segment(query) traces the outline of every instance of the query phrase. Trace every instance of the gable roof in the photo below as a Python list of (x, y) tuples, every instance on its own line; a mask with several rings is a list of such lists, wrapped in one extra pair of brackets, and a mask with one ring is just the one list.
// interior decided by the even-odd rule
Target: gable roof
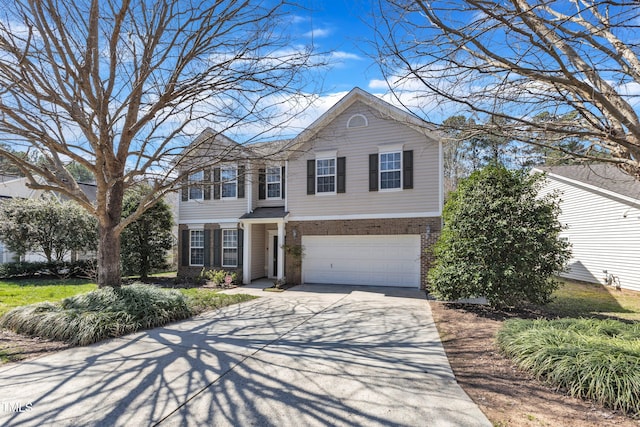
[(574, 181), (608, 192), (617, 194), (636, 201), (640, 201), (640, 182), (633, 177), (623, 172), (613, 164), (603, 163), (599, 164), (573, 165), (551, 166), (540, 166), (533, 169), (545, 172), (550, 176), (565, 178), (570, 181)]
[(423, 120), (401, 109), (396, 107), (377, 97), (357, 87), (355, 87), (346, 95), (324, 113), (303, 131), (294, 139), (297, 144), (301, 144), (313, 138), (322, 129), (356, 102), (360, 101), (387, 117), (403, 123), (428, 136), (433, 139), (433, 132), (436, 130), (434, 126)]

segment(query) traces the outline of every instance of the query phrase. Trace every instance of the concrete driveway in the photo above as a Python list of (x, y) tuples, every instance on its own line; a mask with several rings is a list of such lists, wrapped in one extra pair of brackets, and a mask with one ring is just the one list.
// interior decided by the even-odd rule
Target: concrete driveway
[(424, 293), (417, 290), (303, 285), (281, 293), (271, 293), (243, 288), (231, 292), (254, 292), (262, 298), (233, 306), (186, 321), (89, 346), (72, 349), (30, 361), (0, 367), (0, 425), (31, 426), (52, 425), (187, 426), (391, 426), (491, 426), (486, 418), (456, 383), (438, 337)]

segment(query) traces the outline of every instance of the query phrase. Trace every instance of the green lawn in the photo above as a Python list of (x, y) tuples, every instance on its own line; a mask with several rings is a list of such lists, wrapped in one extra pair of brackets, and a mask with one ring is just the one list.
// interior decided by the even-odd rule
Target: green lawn
[(553, 301), (545, 306), (545, 310), (560, 317), (609, 317), (627, 320), (640, 320), (640, 292), (625, 290), (617, 290), (612, 287), (596, 284), (579, 283), (567, 280), (562, 280), (562, 285), (553, 295)]
[(27, 280), (0, 280), (0, 316), (12, 309), (16, 307), (46, 301), (55, 302), (74, 295), (91, 291), (96, 289), (98, 286), (88, 279), (31, 279)]

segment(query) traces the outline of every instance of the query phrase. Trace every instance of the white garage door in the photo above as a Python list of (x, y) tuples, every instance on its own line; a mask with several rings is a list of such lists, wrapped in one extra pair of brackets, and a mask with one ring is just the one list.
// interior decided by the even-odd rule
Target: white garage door
[(302, 236), (302, 244), (304, 248), (303, 269), (303, 282), (308, 283), (337, 284), (380, 286), (411, 287), (420, 288), (420, 235), (377, 235), (351, 236)]

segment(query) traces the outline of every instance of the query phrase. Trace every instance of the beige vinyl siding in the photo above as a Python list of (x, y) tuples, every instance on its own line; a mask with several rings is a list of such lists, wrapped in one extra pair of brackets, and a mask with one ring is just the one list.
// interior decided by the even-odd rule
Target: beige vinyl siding
[(266, 276), (265, 268), (267, 255), (265, 237), (266, 233), (264, 224), (253, 224), (251, 231), (251, 280), (253, 280)]
[(573, 279), (596, 283), (604, 283), (604, 270), (619, 277), (622, 288), (640, 290), (640, 225), (640, 210), (626, 201), (569, 183), (560, 178), (548, 177), (548, 183), (544, 191), (556, 190), (561, 192), (561, 213), (559, 220), (568, 227), (562, 234), (572, 245), (572, 258), (569, 264), (570, 270), (562, 275)]
[[(381, 117), (379, 113), (371, 109), (358, 101), (321, 131), (302, 149), (307, 151), (296, 158), (289, 159), (288, 183), (288, 209), (291, 214), (291, 219), (308, 216), (318, 216), (388, 214), (429, 212), (440, 213), (439, 174), (439, 150), (438, 143), (406, 125), (399, 122)], [(378, 153), (378, 145), (403, 143), (403, 150), (413, 150), (413, 190), (369, 192), (369, 154)], [(315, 158), (314, 151), (337, 150), (337, 157), (346, 157), (346, 193), (328, 195), (320, 194), (306, 195), (307, 160)], [(355, 114), (362, 114), (368, 119), (368, 126), (346, 129), (347, 121)]]
[(232, 199), (206, 200), (198, 201), (192, 200), (179, 202), (179, 214), (180, 223), (198, 222), (209, 223), (214, 223), (219, 219), (225, 219), (238, 218), (247, 212), (247, 198), (241, 198), (239, 199)]

